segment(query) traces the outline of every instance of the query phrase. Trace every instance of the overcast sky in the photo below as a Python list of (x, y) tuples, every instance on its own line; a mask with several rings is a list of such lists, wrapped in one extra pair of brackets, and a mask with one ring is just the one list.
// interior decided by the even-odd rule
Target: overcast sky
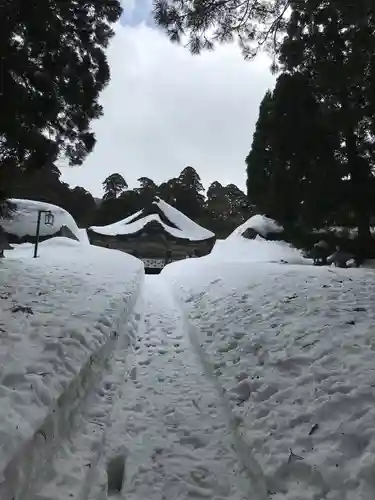
[(244, 62), (237, 45), (227, 45), (199, 56), (191, 56), (186, 49), (171, 44), (165, 36), (152, 25), (151, 0), (123, 0), (124, 12), (108, 51), (108, 57), (111, 70), (111, 82), (102, 94), (101, 101), (104, 107), (104, 116), (92, 124), (98, 143), (82, 167), (62, 168), (63, 180), (72, 186), (81, 185), (97, 196), (102, 195), (101, 184), (108, 175), (115, 172), (121, 173), (131, 187), (136, 187), (138, 177), (148, 176), (158, 183), (178, 175), (186, 165), (194, 166), (206, 187), (216, 179), (224, 184), (233, 183), (245, 190), (245, 167), (244, 160), (250, 148), (260, 102), (266, 90), (274, 86), (274, 79), (269, 70), (269, 60), (264, 56), (253, 62)]

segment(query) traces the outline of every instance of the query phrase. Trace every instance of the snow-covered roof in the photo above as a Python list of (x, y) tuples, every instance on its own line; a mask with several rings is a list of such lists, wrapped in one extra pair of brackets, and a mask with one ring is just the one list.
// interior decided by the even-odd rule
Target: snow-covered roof
[(235, 229), (228, 238), (230, 238), (243, 235), (247, 229), (253, 229), (260, 235), (266, 237), (270, 233), (279, 233), (283, 231), (283, 227), (281, 226), (275, 221), (263, 215), (257, 214), (248, 219), (247, 221)]
[(214, 233), (202, 227), (190, 219), (175, 208), (159, 198), (156, 197), (152, 205), (158, 208), (165, 218), (170, 224), (163, 221), (156, 208), (155, 213), (149, 213), (143, 217), (140, 217), (144, 211), (142, 210), (118, 222), (105, 226), (92, 226), (90, 229), (96, 233), (109, 236), (126, 235), (134, 234), (140, 231), (148, 224), (155, 222), (161, 226), (166, 232), (175, 237), (181, 239), (186, 239), (192, 241), (198, 241), (210, 239), (215, 237)]
[(55, 205), (35, 200), (19, 199), (9, 199), (9, 201), (16, 206), (15, 211), (10, 219), (0, 219), (1, 225), (7, 233), (14, 235), (20, 238), (27, 236), (35, 236), (37, 223), (38, 213), (39, 210), (51, 211), (54, 216), (54, 222), (52, 226), (44, 224), (43, 218), (41, 219), (40, 232), (41, 237), (55, 234), (60, 230), (62, 226), (66, 226), (73, 234), (80, 241), (87, 239), (79, 229), (73, 218), (67, 211), (60, 207)]

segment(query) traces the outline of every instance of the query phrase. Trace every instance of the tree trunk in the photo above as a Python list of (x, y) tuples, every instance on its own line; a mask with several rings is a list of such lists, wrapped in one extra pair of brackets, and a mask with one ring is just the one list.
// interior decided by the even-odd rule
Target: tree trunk
[(351, 197), (352, 205), (355, 215), (358, 231), (358, 251), (361, 257), (367, 257), (371, 251), (372, 241), (370, 229), (370, 223), (369, 190), (371, 173), (369, 163), (359, 156), (354, 132), (351, 131), (346, 134), (346, 143), (347, 155), (351, 180)]

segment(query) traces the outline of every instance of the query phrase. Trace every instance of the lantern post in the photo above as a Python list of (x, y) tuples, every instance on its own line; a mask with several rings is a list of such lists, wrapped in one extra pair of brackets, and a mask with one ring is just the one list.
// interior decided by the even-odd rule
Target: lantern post
[(48, 226), (53, 226), (54, 222), (54, 216), (50, 210), (38, 210), (38, 215), (36, 233), (36, 239), (34, 249), (34, 258), (37, 258), (38, 247), (40, 234), (41, 217), (43, 213), (44, 215), (44, 224)]

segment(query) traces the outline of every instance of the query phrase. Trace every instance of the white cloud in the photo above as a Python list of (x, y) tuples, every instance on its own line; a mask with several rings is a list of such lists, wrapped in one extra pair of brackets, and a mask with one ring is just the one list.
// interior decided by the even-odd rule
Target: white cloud
[(244, 62), (236, 45), (222, 46), (212, 53), (206, 53), (199, 56), (191, 56), (186, 49), (172, 45), (162, 33), (144, 25), (126, 27), (119, 24), (108, 52), (112, 75), (111, 82), (102, 95), (101, 101), (104, 107), (105, 116), (93, 124), (97, 137), (97, 146), (82, 167), (63, 168), (63, 180), (73, 185), (83, 185), (95, 195), (101, 195), (101, 184), (105, 177), (114, 172), (121, 173), (131, 187), (136, 185), (137, 178), (144, 176), (151, 177), (158, 183), (178, 175), (185, 166), (190, 165), (197, 169), (206, 187), (215, 180), (225, 183), (233, 182), (241, 188), (245, 188), (245, 167), (244, 160), (250, 148), (260, 102), (266, 90), (275, 83), (269, 71), (269, 62), (264, 56), (253, 62)]

